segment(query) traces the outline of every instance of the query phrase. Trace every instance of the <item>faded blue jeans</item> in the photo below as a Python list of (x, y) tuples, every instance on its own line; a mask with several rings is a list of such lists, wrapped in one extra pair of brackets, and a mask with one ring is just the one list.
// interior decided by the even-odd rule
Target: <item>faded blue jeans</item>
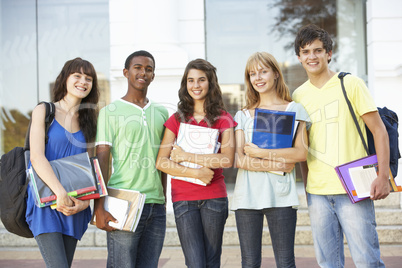
[(187, 267), (194, 268), (216, 268), (220, 267), (222, 248), (222, 239), (225, 225), (228, 214), (228, 200), (226, 197), (213, 199), (192, 201), (179, 201), (173, 203), (176, 224), (181, 245), (184, 254)]
[(159, 259), (162, 249), (165, 236), (166, 226), (166, 212), (164, 204), (145, 204), (142, 213), (139, 223), (135, 232), (130, 232), (117, 230), (107, 233), (107, 243), (108, 251), (107, 268), (136, 268), (157, 268)]
[(285, 268), (295, 268), (294, 246), (296, 225), (297, 217), (297, 210), (290, 207), (279, 207), (277, 208), (268, 208), (260, 210), (241, 209), (235, 210), (236, 222), (241, 250), (242, 268), (261, 267), (262, 238), (263, 232), (263, 220), (265, 215), (267, 220), (277, 268), (278, 267)]
[(41, 234), (35, 237), (35, 239), (39, 247), (42, 256), (45, 262), (47, 268), (67, 268), (71, 267), (77, 243), (77, 239), (70, 236), (64, 235), (61, 233), (54, 232), (52, 233), (47, 233)]
[(346, 194), (334, 195), (319, 195), (307, 194), (308, 205), (315, 250), (317, 261), (320, 266), (326, 268), (344, 267), (344, 233), (346, 238), (353, 261), (357, 268), (370, 268), (385, 267), (383, 262), (380, 257), (379, 243), (376, 228), (375, 214), (373, 201), (368, 199), (352, 204)]

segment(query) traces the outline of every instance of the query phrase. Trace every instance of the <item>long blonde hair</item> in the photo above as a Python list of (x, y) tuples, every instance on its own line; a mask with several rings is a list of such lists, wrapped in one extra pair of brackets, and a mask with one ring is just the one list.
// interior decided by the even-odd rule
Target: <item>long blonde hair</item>
[(246, 98), (246, 105), (243, 109), (249, 109), (257, 107), (260, 103), (260, 94), (253, 87), (250, 80), (250, 71), (254, 70), (258, 65), (262, 65), (266, 67), (270, 67), (275, 74), (277, 74), (277, 78), (275, 80), (275, 88), (276, 92), (280, 98), (286, 101), (291, 102), (292, 100), (290, 94), (289, 89), (284, 80), (283, 75), (278, 63), (274, 57), (270, 54), (266, 52), (256, 52), (249, 57), (246, 65), (245, 72)]

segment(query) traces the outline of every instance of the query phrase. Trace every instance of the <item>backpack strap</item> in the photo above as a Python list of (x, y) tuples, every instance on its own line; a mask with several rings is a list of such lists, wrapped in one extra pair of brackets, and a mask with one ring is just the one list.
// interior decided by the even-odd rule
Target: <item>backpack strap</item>
[[(52, 122), (53, 122), (55, 115), (55, 104), (51, 102), (41, 102), (37, 104), (39, 105), (43, 103), (44, 103), (46, 108), (45, 123), (45, 144), (47, 144), (48, 140), (48, 131)], [(25, 150), (29, 150), (30, 148), (30, 143), (29, 139), (30, 133), (31, 121), (30, 121), (26, 135), (24, 148)]]
[(369, 155), (370, 155), (368, 147), (366, 142), (364, 138), (360, 127), (359, 127), (357, 119), (350, 101), (348, 98), (344, 85), (344, 81), (343, 78), (350, 73), (346, 72), (340, 72), (338, 76), (338, 77), (340, 80), (343, 93), (344, 96), (350, 112), (352, 116), (354, 122), (358, 132), (363, 144), (365, 150), (368, 156)]
[(48, 140), (48, 133), (50, 126), (54, 119), (55, 115), (55, 104), (51, 102), (42, 102), (40, 103), (45, 103), (46, 107), (45, 125), (45, 144), (47, 144)]

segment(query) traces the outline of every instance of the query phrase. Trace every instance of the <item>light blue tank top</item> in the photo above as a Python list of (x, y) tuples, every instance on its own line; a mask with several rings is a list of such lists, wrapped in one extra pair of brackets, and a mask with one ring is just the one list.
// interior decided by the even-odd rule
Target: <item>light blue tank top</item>
[[(75, 238), (80, 240), (87, 229), (91, 216), (91, 211), (89, 207), (83, 211), (70, 216), (66, 216), (60, 212), (49, 207), (40, 208), (35, 205), (34, 197), (30, 188), (28, 187), (27, 209), (26, 214), (26, 220), (32, 232), (35, 237), (44, 233), (58, 232)], [(81, 130), (75, 133), (71, 133), (65, 130), (55, 119), (49, 129), (48, 136), (49, 138), (45, 148), (45, 153), (46, 157), (49, 161), (77, 154), (86, 152), (86, 145), (85, 138)]]

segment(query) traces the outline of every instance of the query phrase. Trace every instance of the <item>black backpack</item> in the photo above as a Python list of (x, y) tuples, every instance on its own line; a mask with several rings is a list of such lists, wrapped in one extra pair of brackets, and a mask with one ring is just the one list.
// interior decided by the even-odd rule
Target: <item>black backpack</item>
[[(0, 208), (1, 220), (8, 231), (17, 235), (28, 238), (32, 238), (33, 235), (25, 219), (27, 190), (29, 181), (27, 180), (26, 169), (29, 162), (29, 144), (30, 122), (27, 133), (24, 147), (15, 147), (9, 152), (1, 156), (0, 165)], [(46, 132), (46, 144), (48, 139), (47, 134), (55, 115), (55, 106), (53, 103), (41, 102), (46, 104), (46, 115), (45, 120)]]
[[(399, 144), (398, 139), (399, 135), (398, 130), (398, 118), (397, 114), (393, 111), (385, 107), (381, 108), (377, 107), (380, 116), (386, 128), (389, 137), (390, 155), (390, 166), (391, 172), (394, 178), (397, 176), (398, 168), (398, 161), (401, 157), (399, 149)], [(366, 127), (368, 145), (366, 144), (362, 134), (361, 130), (358, 126), (357, 120), (350, 102), (348, 98), (344, 86), (343, 77), (350, 73), (342, 72), (337, 76), (341, 80), (341, 84), (344, 96), (356, 126), (363, 143), (363, 145), (368, 155), (376, 154), (373, 136), (369, 129)]]

